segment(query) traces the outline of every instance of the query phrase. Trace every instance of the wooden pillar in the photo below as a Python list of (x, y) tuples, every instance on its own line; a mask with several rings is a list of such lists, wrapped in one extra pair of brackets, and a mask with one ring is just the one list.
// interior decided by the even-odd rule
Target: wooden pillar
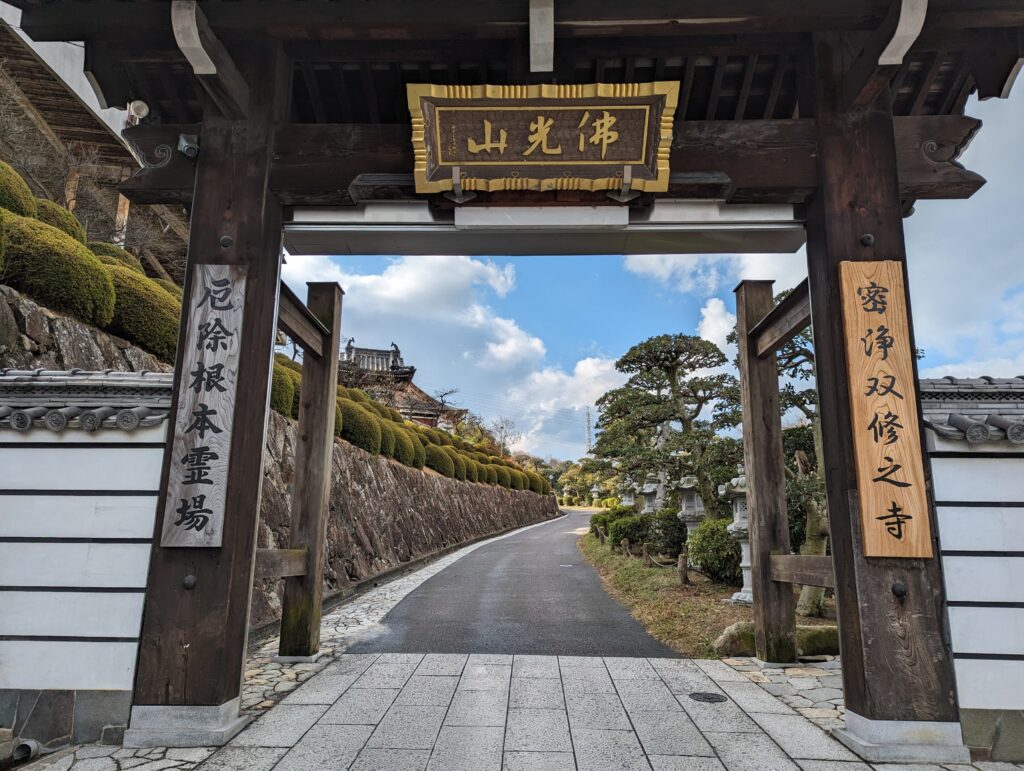
[(312, 658), (319, 652), (321, 606), (334, 436), (335, 415), (337, 402), (337, 373), (339, 356), (342, 290), (336, 283), (310, 283), (307, 306), (330, 332), (323, 345), (323, 356), (318, 357), (306, 350), (303, 358), (301, 395), (295, 463), (296, 475), (293, 493), (288, 548), (306, 548), (306, 575), (287, 577), (285, 582), (279, 650), (280, 657), (292, 659)]
[(126, 241), (128, 220), (130, 209), (130, 200), (122, 194), (119, 194), (117, 207), (115, 215), (113, 241), (115, 243), (123, 248)]
[(248, 120), (223, 119), (208, 103), (204, 110), (192, 213), (184, 296), (190, 298), (198, 274), (210, 264), (230, 266), (246, 277), (237, 369), (237, 385), (224, 500), (221, 546), (210, 548), (161, 546), (170, 468), (179, 461), (173, 449), (180, 383), (191, 374), (183, 371), (184, 343), (194, 323), (190, 306), (183, 313), (175, 371), (175, 388), (148, 581), (130, 727), (125, 739), (128, 746), (178, 746), (222, 744), (244, 725), (238, 706), (246, 647), (257, 526), (258, 522), (280, 270), (282, 208), (266, 187), (273, 156), (274, 124), (285, 119), (290, 70), (278, 47), (252, 49), (247, 59), (251, 80), (260, 84)]
[(775, 354), (758, 357), (748, 337), (750, 331), (773, 307), (772, 281), (743, 281), (736, 289), (744, 458), (750, 527), (751, 573), (754, 606), (756, 655), (761, 661), (773, 663), (796, 662), (795, 617), (795, 598), (791, 584), (772, 581), (770, 575), (770, 556), (790, 554), (777, 364)]
[(80, 181), (80, 169), (76, 166), (70, 166), (65, 182), (64, 191), (65, 206), (69, 211), (74, 212), (77, 204), (77, 198)]
[[(808, 213), (808, 266), (819, 407), (823, 436), (823, 459), (835, 577), (845, 704), (848, 710), (868, 720), (907, 721), (956, 721), (957, 715), (953, 666), (943, 630), (943, 581), (936, 543), (932, 559), (868, 558), (864, 556), (856, 472), (848, 377), (841, 306), (839, 264), (847, 260), (895, 260), (905, 262), (905, 249), (890, 99), (887, 87), (871, 106), (840, 113), (837, 108), (841, 66), (834, 39), (816, 34), (806, 91), (809, 98), (800, 105), (813, 105), (817, 128), (819, 187)], [(937, 533), (933, 503), (928, 495), (932, 534)], [(925, 472), (930, 490), (930, 469), (925, 459)], [(913, 348), (913, 324), (909, 328)]]

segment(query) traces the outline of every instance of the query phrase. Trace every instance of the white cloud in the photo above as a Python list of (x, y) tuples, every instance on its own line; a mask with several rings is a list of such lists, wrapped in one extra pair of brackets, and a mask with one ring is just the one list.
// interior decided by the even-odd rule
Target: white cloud
[(807, 275), (805, 250), (792, 254), (772, 254), (668, 255), (664, 254), (646, 255), (629, 255), (624, 258), (624, 266), (627, 271), (654, 279), (668, 288), (684, 294), (713, 294), (722, 290), (731, 290), (740, 279), (774, 280), (776, 292), (793, 287)]
[(727, 309), (723, 300), (717, 297), (713, 297), (708, 299), (701, 309), (701, 319), (698, 326), (698, 335), (716, 344), (724, 351), (728, 348), (727, 337), (734, 329), (737, 317)]

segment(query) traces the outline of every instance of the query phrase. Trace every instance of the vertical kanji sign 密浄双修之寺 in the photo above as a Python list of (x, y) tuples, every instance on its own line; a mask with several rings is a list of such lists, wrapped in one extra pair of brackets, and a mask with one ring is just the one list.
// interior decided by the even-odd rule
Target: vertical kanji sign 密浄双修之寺
[(851, 409), (864, 554), (869, 557), (930, 558), (933, 553), (926, 491), (914, 369), (914, 352), (910, 339), (905, 283), (900, 261), (849, 261), (841, 263), (841, 292)]

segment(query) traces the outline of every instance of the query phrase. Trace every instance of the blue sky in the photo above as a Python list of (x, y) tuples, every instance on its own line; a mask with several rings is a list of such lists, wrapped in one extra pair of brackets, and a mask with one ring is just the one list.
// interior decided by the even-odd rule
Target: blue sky
[[(303, 281), (336, 279), (346, 289), (343, 332), (368, 348), (399, 344), (407, 362), (418, 367), (416, 382), (427, 391), (458, 387), (455, 401), (488, 419), (510, 416), (524, 433), (521, 448), (540, 455), (574, 459), (584, 453), (585, 411), (606, 390), (623, 381), (613, 362), (634, 343), (663, 332), (699, 334), (722, 345), (734, 319), (733, 287), (739, 278), (775, 278), (777, 290), (795, 285), (806, 273), (803, 251), (795, 255), (668, 255), (572, 257), (289, 257), (284, 277), (304, 296)], [(989, 180), (969, 201), (919, 201), (915, 214), (906, 221), (911, 297), (919, 346), (927, 352), (921, 366), (923, 376), (1024, 375), (1024, 131), (1024, 99), (1019, 92), (1013, 99), (969, 103), (967, 114), (984, 119), (984, 126), (960, 161)]]

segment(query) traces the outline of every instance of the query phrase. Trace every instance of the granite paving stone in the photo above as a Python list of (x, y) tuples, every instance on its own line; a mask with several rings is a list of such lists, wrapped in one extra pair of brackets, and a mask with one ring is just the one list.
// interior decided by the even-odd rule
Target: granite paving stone
[(379, 723), (365, 745), (371, 748), (398, 749), (431, 749), (434, 745), (447, 711), (446, 707), (426, 706), (406, 706), (394, 705)]
[(719, 757), (729, 771), (799, 771), (799, 767), (765, 734), (742, 734), (705, 731), (704, 736), (716, 751)]
[(504, 730), (498, 727), (467, 727), (445, 726), (440, 730), (427, 767), (429, 771), (500, 771), (503, 763)]
[(520, 709), (565, 709), (565, 702), (562, 685), (560, 679), (542, 678), (522, 678), (512, 677), (509, 699), (509, 708)]
[(350, 767), (349, 771), (422, 771), (426, 768), (430, 755), (430, 750), (411, 750), (364, 748), (360, 753), (356, 760)]
[(783, 749), (791, 758), (824, 760), (857, 761), (857, 757), (844, 746), (800, 715), (784, 715), (764, 713), (751, 713), (753, 718)]
[(650, 679), (655, 680), (659, 679), (659, 674), (647, 659), (639, 658), (605, 657), (604, 662), (613, 680), (639, 679)]
[(270, 771), (288, 750), (284, 748), (254, 747), (227, 746), (219, 750), (202, 764), (202, 771)]
[(670, 712), (643, 711), (630, 714), (630, 719), (644, 749), (650, 755), (714, 756), (714, 751), (691, 720), (682, 711)]
[(496, 654), (470, 654), (468, 663), (470, 665), (512, 666), (514, 657), (512, 655)]
[(526, 655), (516, 655), (514, 659), (512, 678), (559, 678), (560, 674), (558, 662), (554, 657), (548, 656)]
[[(799, 760), (797, 763), (803, 771), (871, 771), (872, 767), (860, 761), (850, 762), (813, 760)], [(906, 765), (896, 767), (903, 771), (909, 771)], [(964, 768), (970, 769), (970, 766)]]
[(236, 746), (283, 747), (293, 747), (328, 708), (323, 705), (288, 705), (280, 704), (273, 710), (269, 711), (235, 737), (230, 743)]
[(733, 702), (728, 700), (717, 702), (698, 701), (686, 695), (679, 695), (678, 699), (683, 708), (701, 731), (713, 731), (735, 733), (759, 733), (763, 730), (737, 705)]
[(510, 709), (508, 712), (504, 746), (506, 751), (544, 751), (571, 752), (573, 748), (569, 733), (569, 727), (565, 711), (560, 710), (538, 709)]
[(354, 688), (402, 688), (417, 668), (418, 663), (383, 663), (377, 660), (355, 681)]
[(598, 668), (605, 669), (604, 661), (601, 657), (591, 656), (556, 656), (561, 670), (579, 668), (585, 667), (590, 668)]
[(567, 694), (566, 701), (570, 726), (574, 729), (630, 730), (630, 723), (622, 704), (617, 694), (582, 693), (580, 694)]
[(355, 759), (373, 730), (371, 725), (335, 725), (319, 724), (313, 726), (295, 746), (291, 748), (273, 771), (307, 771), (312, 768), (347, 768)]
[(573, 740), (578, 771), (642, 771), (651, 768), (636, 735), (631, 731), (614, 731), (573, 728)]
[(321, 677), (313, 678), (293, 691), (283, 699), (282, 704), (317, 704), (332, 705), (355, 682), (359, 675), (355, 674), (337, 675), (330, 675), (325, 672)]
[(461, 676), (462, 672), (469, 657), (465, 654), (426, 654), (414, 674), (424, 676)]
[(464, 670), (457, 690), (507, 690), (511, 677), (512, 665), (484, 664), (474, 664), (471, 657)]
[(616, 689), (619, 697), (626, 710), (631, 714), (643, 711), (683, 711), (675, 696), (661, 680), (621, 680), (616, 683)]
[(652, 766), (653, 771), (726, 771), (725, 767), (717, 758), (709, 757), (695, 757), (648, 755), (648, 759)]
[(384, 716), (399, 693), (399, 689), (366, 689), (350, 688), (323, 716), (320, 722), (327, 724), (363, 724), (376, 725)]
[(695, 660), (696, 665), (707, 675), (717, 682), (747, 682), (747, 678), (742, 674), (720, 660), (703, 660)]
[(397, 697), (394, 703), (404, 705), (449, 706), (458, 683), (459, 678), (454, 676), (425, 676), (413, 675)]
[(751, 682), (721, 682), (720, 687), (730, 698), (746, 712), (761, 712), (785, 714), (792, 714), (792, 709), (763, 689), (759, 684)]
[(570, 752), (532, 752), (515, 751), (504, 753), (503, 771), (576, 771), (574, 755)]
[(449, 707), (445, 720), (445, 725), (462, 726), (493, 726), (504, 727), (509, 704), (509, 692), (504, 690), (480, 690), (478, 691), (457, 691)]
[(601, 668), (591, 667), (570, 668), (561, 670), (563, 687), (566, 694), (575, 693), (615, 693), (615, 687), (607, 670), (602, 666)]

